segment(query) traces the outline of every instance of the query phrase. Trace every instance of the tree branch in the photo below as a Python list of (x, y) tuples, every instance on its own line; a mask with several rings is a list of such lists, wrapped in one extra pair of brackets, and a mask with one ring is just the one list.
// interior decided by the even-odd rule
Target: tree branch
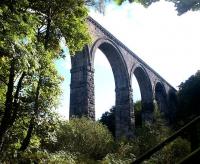
[(14, 107), (13, 112), (11, 119), (11, 126), (13, 124), (16, 118), (19, 107), (20, 106), (19, 101), (19, 93), (21, 89), (22, 85), (22, 82), (24, 78), (26, 75), (26, 74), (27, 73), (23, 72), (18, 82), (17, 88), (14, 96), (13, 109)]
[(13, 104), (12, 105), (13, 97), (14, 84), (15, 68), (15, 60), (14, 57), (11, 61), (10, 69), (9, 80), (7, 88), (6, 96), (5, 107), (5, 111), (3, 117), (1, 121), (0, 130), (0, 148), (2, 145), (2, 141), (3, 137), (8, 129), (9, 127), (9, 126), (11, 115)]
[(27, 149), (28, 145), (29, 145), (33, 130), (35, 125), (35, 121), (34, 116), (33, 116), (30, 121), (30, 122), (26, 136), (23, 141), (19, 150), (20, 151), (25, 151)]

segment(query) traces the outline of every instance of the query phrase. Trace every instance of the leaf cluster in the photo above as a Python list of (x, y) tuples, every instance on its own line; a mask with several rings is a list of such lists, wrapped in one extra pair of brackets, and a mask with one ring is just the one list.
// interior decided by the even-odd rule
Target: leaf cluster
[[(198, 0), (167, 0), (165, 1), (173, 2), (175, 6), (179, 16), (180, 15), (181, 15), (187, 12), (188, 11), (192, 10), (193, 11), (198, 11), (200, 8), (200, 1)], [(145, 7), (147, 7), (151, 5), (152, 3), (160, 1), (161, 0), (128, 0), (130, 3), (134, 2), (142, 4)], [(128, 1), (126, 0), (113, 0), (119, 5), (121, 5), (123, 2)]]
[[(146, 7), (150, 6), (152, 3), (159, 1), (160, 0), (128, 0), (129, 2), (132, 3), (132, 2), (139, 3)], [(126, 0), (113, 0), (119, 5), (121, 5), (123, 2), (128, 1)]]
[(191, 11), (196, 11), (200, 9), (200, 1), (198, 0), (167, 0), (173, 2), (175, 4), (176, 10), (177, 10), (179, 15), (181, 15), (187, 12), (188, 11), (193, 10)]

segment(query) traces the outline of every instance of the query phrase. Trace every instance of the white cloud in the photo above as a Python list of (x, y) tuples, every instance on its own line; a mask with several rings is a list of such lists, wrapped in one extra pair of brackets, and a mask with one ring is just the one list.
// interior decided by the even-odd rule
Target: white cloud
[(109, 5), (105, 16), (103, 16), (93, 12), (91, 12), (91, 16), (95, 18), (101, 24), (112, 33), (148, 64), (171, 84), (176, 87), (183, 81), (196, 72), (200, 67), (199, 62), (200, 46), (198, 45), (198, 41), (200, 37), (200, 31), (199, 33), (200, 25), (199, 19), (200, 13), (198, 12), (189, 12), (181, 16), (178, 16), (172, 3), (162, 1), (158, 3), (155, 3), (147, 9), (143, 8), (141, 5), (135, 4), (129, 5), (131, 4), (126, 3), (119, 7), (112, 7), (115, 5)]

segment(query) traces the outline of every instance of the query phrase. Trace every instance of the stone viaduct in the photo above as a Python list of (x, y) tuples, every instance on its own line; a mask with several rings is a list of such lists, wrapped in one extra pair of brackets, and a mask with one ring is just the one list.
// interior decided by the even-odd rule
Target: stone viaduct
[(71, 68), (70, 103), (70, 117), (77, 116), (81, 116), (85, 115), (95, 119), (95, 104), (94, 81), (94, 63), (95, 53), (98, 48), (104, 53), (111, 66), (115, 82), (115, 93), (116, 91), (115, 105), (116, 138), (124, 135), (128, 137), (134, 135), (134, 128), (135, 122), (133, 104), (133, 93), (131, 84), (132, 76), (135, 76), (138, 82), (140, 89), (142, 101), (142, 121), (152, 121), (153, 117), (153, 103), (156, 99), (160, 111), (163, 112), (168, 119), (173, 119), (175, 111), (176, 90), (165, 80), (149, 66), (129, 49), (121, 42), (110, 33), (97, 22), (93, 18), (89, 17), (88, 19), (89, 29), (93, 39), (93, 43), (84, 47), (84, 49), (71, 58), (72, 70)]

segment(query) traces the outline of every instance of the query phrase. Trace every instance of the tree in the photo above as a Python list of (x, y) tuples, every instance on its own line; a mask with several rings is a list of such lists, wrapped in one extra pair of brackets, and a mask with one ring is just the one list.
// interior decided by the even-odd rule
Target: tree
[(179, 87), (178, 96), (179, 107), (177, 115), (179, 116), (178, 118), (182, 120), (184, 120), (184, 122), (186, 122), (198, 115), (200, 114), (200, 105), (199, 101), (200, 97), (200, 71), (197, 71), (197, 73), (188, 78), (186, 81), (181, 83)]
[(43, 43), (45, 47), (52, 51), (59, 50), (59, 41), (60, 37), (64, 37), (66, 40), (66, 44), (70, 50), (71, 54), (73, 54), (77, 51), (82, 50), (83, 46), (88, 43), (90, 42), (90, 37), (87, 28), (86, 19), (88, 15), (87, 13), (87, 9), (85, 5), (84, 0), (76, 0), (78, 1), (69, 0), (65, 1), (61, 0), (46, 1), (40, 0), (29, 0), (29, 7), (34, 10), (37, 15), (40, 19), (39, 29), (36, 31), (39, 31), (39, 41)]
[[(12, 126), (16, 119), (17, 114), (19, 107), (19, 99), (22, 82), (27, 73), (28, 69), (33, 66), (34, 57), (36, 57), (33, 51), (34, 42), (36, 38), (33, 34), (36, 31), (37, 21), (35, 16), (28, 12), (24, 13), (18, 11), (22, 9), (21, 6), (25, 5), (25, 1), (20, 1), (20, 3), (15, 2), (9, 3), (8, 1), (4, 1), (0, 6), (0, 10), (1, 12), (0, 16), (1, 22), (1, 29), (0, 34), (1, 38), (0, 45), (1, 62), (2, 66), (1, 73), (1, 78), (4, 84), (3, 84), (6, 89), (6, 93), (4, 99), (2, 110), (1, 120), (0, 127), (0, 148), (2, 145), (2, 140), (8, 129)], [(28, 41), (25, 44), (25, 38)], [(29, 38), (32, 42), (28, 42)], [(30, 60), (32, 55), (32, 61)]]
[[(200, 71), (197, 71), (197, 73), (188, 78), (186, 81), (180, 84), (178, 94), (178, 109), (176, 115), (177, 116), (176, 119), (177, 124), (176, 125), (178, 128), (182, 126), (193, 119), (194, 118), (200, 115), (200, 105), (199, 101), (200, 97)], [(198, 129), (199, 129), (200, 124), (198, 123), (194, 125), (183, 135), (189, 139), (190, 140), (192, 149), (194, 150), (195, 149), (200, 145), (200, 133)]]
[(45, 117), (48, 117), (49, 110), (55, 108), (60, 94), (60, 84), (62, 79), (58, 74), (55, 68), (54, 61), (59, 58), (63, 57), (62, 50), (59, 45), (60, 39), (64, 37), (71, 54), (73, 54), (77, 51), (81, 50), (84, 45), (90, 43), (90, 37), (87, 28), (86, 20), (87, 16), (87, 7), (84, 5), (94, 1), (89, 1), (79, 0), (75, 1), (71, 0), (64, 1), (58, 0), (50, 1), (20, 0), (22, 1), (2, 0), (0, 6), (0, 82), (0, 150), (2, 152), (6, 143), (9, 139), (10, 129), (17, 124), (22, 124), (17, 127), (24, 127), (21, 129), (27, 129), (26, 134), (20, 142), (21, 146), (20, 150), (24, 151), (28, 146), (33, 133), (37, 130), (37, 124), (40, 124)]
[(108, 111), (110, 112), (107, 112), (103, 113), (99, 121), (101, 123), (106, 126), (107, 126), (107, 127), (114, 137), (115, 137), (115, 108), (114, 106)]
[[(62, 80), (62, 79), (58, 74), (54, 64), (52, 60), (53, 60), (51, 54), (47, 54), (43, 56), (42, 57), (39, 62), (40, 63), (40, 67), (36, 73), (31, 75), (35, 78), (30, 78), (28, 79), (32, 82), (26, 85), (26, 88), (24, 85), (24, 90), (23, 92), (24, 96), (22, 97), (24, 101), (22, 105), (26, 106), (25, 108), (30, 110), (31, 112), (29, 113), (31, 117), (29, 123), (27, 132), (26, 136), (22, 142), (20, 149), (22, 151), (23, 151), (28, 147), (33, 131), (37, 124), (42, 122), (46, 117), (50, 117), (49, 114), (50, 110), (55, 107), (58, 103), (58, 99), (61, 92), (60, 88), (60, 84)], [(30, 108), (31, 104), (35, 104), (32, 107), (31, 106)], [(28, 102), (26, 101), (28, 98)]]
[(190, 10), (195, 11), (199, 10), (200, 8), (200, 1), (198, 0), (169, 0), (175, 4), (176, 10), (177, 10), (179, 15), (183, 14), (188, 11)]

